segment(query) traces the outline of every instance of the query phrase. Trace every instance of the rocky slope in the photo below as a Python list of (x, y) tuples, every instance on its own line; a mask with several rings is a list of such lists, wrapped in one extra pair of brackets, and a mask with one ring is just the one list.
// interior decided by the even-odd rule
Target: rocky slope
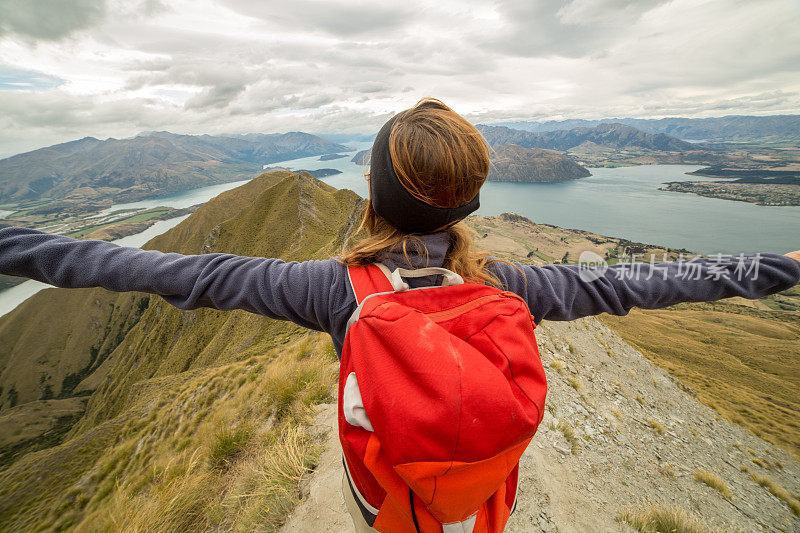
[[(626, 511), (673, 506), (692, 514), (714, 531), (793, 531), (800, 526), (800, 520), (785, 503), (755, 482), (751, 474), (770, 478), (796, 496), (800, 490), (800, 464), (784, 452), (724, 420), (693, 397), (692, 392), (651, 363), (596, 318), (564, 323), (543, 323), (536, 332), (549, 384), (546, 415), (534, 440), (522, 458), (519, 497), (516, 510), (507, 527), (507, 532), (545, 532), (632, 531), (617, 519)], [(317, 429), (329, 436), (318, 469), (306, 487), (305, 501), (294, 511), (282, 531), (310, 533), (336, 526), (336, 531), (353, 531), (341, 495), (342, 466), (335, 422), (335, 410), (333, 405), (319, 410)], [(694, 478), (699, 471), (719, 475), (727, 488), (727, 496)]]
[(532, 182), (557, 182), (591, 176), (590, 172), (567, 157), (557, 152), (534, 148), (526, 148), (511, 144), (494, 146), (491, 155), (491, 166), (488, 178), (491, 181)]

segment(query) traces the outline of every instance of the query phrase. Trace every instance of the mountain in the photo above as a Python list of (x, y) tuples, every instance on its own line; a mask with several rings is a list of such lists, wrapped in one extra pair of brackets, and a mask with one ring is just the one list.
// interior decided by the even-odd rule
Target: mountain
[(578, 127), (595, 127), (603, 123), (612, 122), (628, 125), (653, 134), (663, 133), (684, 140), (729, 141), (767, 141), (796, 140), (800, 139), (800, 115), (746, 116), (731, 115), (731, 116), (704, 118), (686, 118), (640, 119), (626, 118), (599, 120), (588, 120), (576, 119), (538, 122), (532, 121), (506, 122), (494, 125), (533, 132), (543, 132), (572, 129)]
[[(269, 319), (243, 311), (221, 312), (209, 309), (182, 312), (155, 296), (139, 293), (115, 293), (100, 289), (44, 289), (0, 320), (0, 530), (62, 529), (151, 530), (175, 531), (196, 530), (198, 517), (220, 529), (260, 530), (283, 518), (297, 500), (299, 477), (315, 462), (314, 437), (305, 432), (307, 411), (315, 404), (330, 398), (336, 375), (331, 341), (290, 323)], [(150, 241), (144, 248), (186, 253), (221, 252), (292, 259), (327, 258), (338, 252), (343, 239), (356, 227), (362, 200), (351, 191), (335, 189), (305, 173), (281, 171), (264, 174), (205, 203), (181, 224)], [(273, 493), (265, 489), (270, 479), (277, 484)]]
[(586, 143), (616, 150), (625, 149), (641, 149), (655, 151), (688, 151), (696, 148), (692, 144), (664, 134), (650, 134), (629, 126), (617, 123), (608, 124), (604, 123), (592, 128), (585, 127), (537, 133), (513, 129), (503, 126), (477, 125), (478, 130), (482, 133), (490, 145), (515, 144), (528, 148), (539, 148), (562, 151), (566, 151)]
[(0, 160), (0, 203), (31, 201), (46, 199), (65, 199), (75, 203), (90, 201), (117, 202), (130, 201), (248, 177), (265, 164), (288, 159), (341, 151), (346, 147), (306, 133), (292, 132), (281, 134), (248, 134), (236, 136), (180, 135), (164, 132), (150, 132), (133, 138), (99, 140), (91, 137), (52, 146)]
[(588, 170), (565, 156), (557, 152), (536, 148), (526, 148), (511, 144), (493, 146), (491, 156), (491, 166), (488, 178), (491, 181), (536, 182), (557, 182), (591, 176)]

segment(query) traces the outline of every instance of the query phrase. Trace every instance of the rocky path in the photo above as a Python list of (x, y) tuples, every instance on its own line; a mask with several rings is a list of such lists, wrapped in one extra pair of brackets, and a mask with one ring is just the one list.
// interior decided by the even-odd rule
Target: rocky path
[[(800, 531), (800, 520), (787, 504), (751, 479), (751, 473), (771, 480), (791, 497), (800, 496), (800, 464), (785, 452), (725, 421), (694, 398), (691, 392), (651, 363), (594, 317), (568, 323), (547, 322), (537, 329), (537, 336), (549, 383), (547, 410), (539, 431), (522, 459), (518, 506), (506, 529), (510, 532), (631, 531), (616, 519), (625, 510), (646, 508), (651, 505), (676, 506), (696, 516), (715, 531)], [(288, 532), (353, 531), (341, 494), (342, 465), (336, 430), (335, 406), (327, 405), (318, 413), (317, 430), (327, 433), (327, 449), (305, 488), (305, 496), (282, 530)], [(728, 490), (728, 496), (694, 478), (698, 470), (720, 476)]]

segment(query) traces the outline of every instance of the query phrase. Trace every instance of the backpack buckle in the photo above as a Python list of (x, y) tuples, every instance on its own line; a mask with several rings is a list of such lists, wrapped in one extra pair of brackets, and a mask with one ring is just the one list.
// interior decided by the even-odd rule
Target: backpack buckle
[(414, 269), (397, 268), (393, 271), (389, 271), (388, 267), (381, 263), (376, 263), (387, 277), (395, 292), (401, 292), (409, 290), (410, 286), (402, 278), (423, 277), (435, 275), (442, 275), (443, 279), (441, 285), (443, 287), (464, 284), (464, 279), (460, 275), (447, 269), (439, 267), (429, 267)]

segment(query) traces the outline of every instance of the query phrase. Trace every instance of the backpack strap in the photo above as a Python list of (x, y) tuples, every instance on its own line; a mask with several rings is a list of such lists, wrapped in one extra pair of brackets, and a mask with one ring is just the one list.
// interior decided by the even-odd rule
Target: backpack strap
[(348, 266), (348, 277), (358, 305), (360, 305), (366, 297), (372, 294), (380, 292), (392, 292), (394, 289), (389, 279), (382, 269), (376, 263), (363, 266)]
[(409, 289), (409, 285), (402, 278), (422, 277), (442, 275), (441, 286), (458, 285), (464, 283), (464, 279), (459, 275), (449, 270), (439, 267), (429, 267), (414, 269), (397, 268), (393, 272), (382, 262), (363, 266), (348, 266), (348, 276), (359, 306), (367, 296), (380, 292), (404, 291)]

